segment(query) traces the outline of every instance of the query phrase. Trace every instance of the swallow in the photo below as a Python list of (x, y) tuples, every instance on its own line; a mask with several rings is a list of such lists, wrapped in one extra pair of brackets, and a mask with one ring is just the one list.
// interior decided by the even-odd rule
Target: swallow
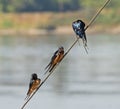
[(38, 78), (36, 73), (34, 73), (31, 75), (31, 79), (29, 84), (29, 88), (27, 93), (27, 97), (24, 99), (28, 99), (31, 95), (39, 86), (41, 82), (41, 79)]
[(64, 55), (64, 49), (61, 45), (61, 47), (59, 47), (57, 51), (56, 51), (52, 57), (50, 63), (44, 68), (48, 70), (44, 73), (46, 74), (49, 70), (50, 73), (54, 68), (62, 59)]
[(85, 23), (81, 20), (76, 20), (78, 21), (74, 21), (72, 24), (72, 27), (77, 36), (79, 36), (79, 38), (81, 38), (83, 42), (84, 47), (87, 53), (88, 53), (86, 48), (87, 46), (87, 40), (85, 30)]

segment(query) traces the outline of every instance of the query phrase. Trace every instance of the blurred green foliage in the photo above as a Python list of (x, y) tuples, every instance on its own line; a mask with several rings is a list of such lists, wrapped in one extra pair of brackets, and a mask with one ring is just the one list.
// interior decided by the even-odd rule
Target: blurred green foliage
[(76, 10), (80, 8), (79, 0), (0, 0), (0, 11), (3, 12), (31, 12), (38, 11), (36, 12), (41, 11), (63, 11), (72, 10)]
[[(93, 8), (95, 9), (103, 4), (104, 1), (105, 3), (105, 0), (95, 0), (97, 1), (89, 0), (0, 0), (0, 11), (3, 12), (31, 12), (38, 11), (36, 12), (41, 11), (66, 11), (77, 10), (81, 9), (86, 8), (92, 9)], [(109, 7), (114, 8), (119, 8), (120, 4), (120, 0), (114, 0), (110, 3)]]
[(2, 23), (2, 27), (6, 29), (12, 27), (13, 27), (13, 23), (12, 22), (8, 20), (4, 20)]
[[(77, 19), (81, 19), (88, 23), (91, 19), (104, 3), (106, 1), (104, 0), (95, 0), (97, 1), (89, 0), (0, 0), (0, 28), (16, 28), (18, 29), (22, 28), (27, 29), (31, 28), (44, 29), (52, 30), (60, 26), (71, 26), (71, 22), (72, 22)], [(108, 25), (106, 26), (113, 25), (119, 25), (120, 23), (120, 0), (111, 0), (111, 2), (105, 8), (101, 13), (94, 23), (95, 25), (97, 22), (97, 25)]]

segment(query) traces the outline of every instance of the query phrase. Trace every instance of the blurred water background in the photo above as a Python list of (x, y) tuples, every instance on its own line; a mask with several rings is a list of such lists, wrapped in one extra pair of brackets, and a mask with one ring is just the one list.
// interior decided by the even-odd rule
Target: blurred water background
[[(58, 48), (59, 46), (63, 46), (66, 52), (71, 45), (75, 40), (74, 33), (71, 27), (72, 22), (78, 19), (84, 20), (86, 26), (92, 18), (104, 3), (107, 0), (92, 1), (94, 0), (0, 0), (0, 66), (0, 109), (20, 109), (24, 102), (32, 73), (37, 73), (39, 77), (43, 80), (45, 75), (43, 75), (45, 71), (44, 69), (49, 62), (53, 54)], [(120, 42), (120, 13), (120, 0), (112, 0), (103, 10), (91, 26), (87, 32), (88, 44), (89, 50), (87, 55), (80, 40), (80, 45), (77, 43), (72, 49), (69, 53), (55, 70), (54, 72), (43, 85), (27, 105), (24, 109), (92, 109), (120, 109)]]
[[(110, 35), (105, 34), (103, 35), (96, 35), (98, 36), (92, 35), (88, 35), (89, 54), (86, 53), (80, 40), (80, 47), (78, 43), (77, 43), (65, 58), (62, 62), (56, 69), (55, 71), (45, 83), (39, 90), (26, 107), (26, 109), (38, 109), (42, 108), (47, 109), (74, 109), (80, 108), (83, 109), (119, 109), (120, 107), (120, 58), (120, 36)], [(30, 79), (32, 73), (37, 73), (40, 78), (44, 78), (44, 69), (49, 62), (52, 55), (57, 50), (59, 46), (63, 45), (66, 51), (74, 41), (76, 37), (70, 36), (45, 36), (25, 37), (17, 35), (19, 36), (1, 36), (0, 39), (0, 104), (1, 108), (6, 109), (20, 109), (20, 108), (24, 102)]]

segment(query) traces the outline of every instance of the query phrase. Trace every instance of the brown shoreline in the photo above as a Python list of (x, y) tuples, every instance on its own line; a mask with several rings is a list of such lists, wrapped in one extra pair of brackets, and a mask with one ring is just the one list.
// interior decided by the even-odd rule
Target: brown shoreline
[[(13, 35), (13, 36), (17, 35), (21, 35), (26, 36), (24, 35), (29, 36), (33, 36), (38, 35), (36, 36), (49, 35), (74, 35), (74, 33), (71, 27), (59, 27), (53, 30), (37, 29), (32, 28), (34, 29), (0, 29), (0, 35)], [(96, 27), (97, 26), (93, 26), (89, 28), (88, 27), (87, 34), (93, 35), (94, 33), (94, 35), (97, 34), (104, 34), (104, 33), (108, 34), (112, 34), (115, 35), (113, 34), (117, 35), (120, 34), (120, 26), (112, 27), (107, 28), (109, 27), (98, 26)]]

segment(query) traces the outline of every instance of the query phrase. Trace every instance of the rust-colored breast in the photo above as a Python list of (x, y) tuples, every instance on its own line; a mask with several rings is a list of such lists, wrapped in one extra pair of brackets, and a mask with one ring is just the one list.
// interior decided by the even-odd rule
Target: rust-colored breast
[(28, 93), (30, 94), (37, 89), (40, 84), (41, 80), (39, 79), (38, 79), (34, 81)]

